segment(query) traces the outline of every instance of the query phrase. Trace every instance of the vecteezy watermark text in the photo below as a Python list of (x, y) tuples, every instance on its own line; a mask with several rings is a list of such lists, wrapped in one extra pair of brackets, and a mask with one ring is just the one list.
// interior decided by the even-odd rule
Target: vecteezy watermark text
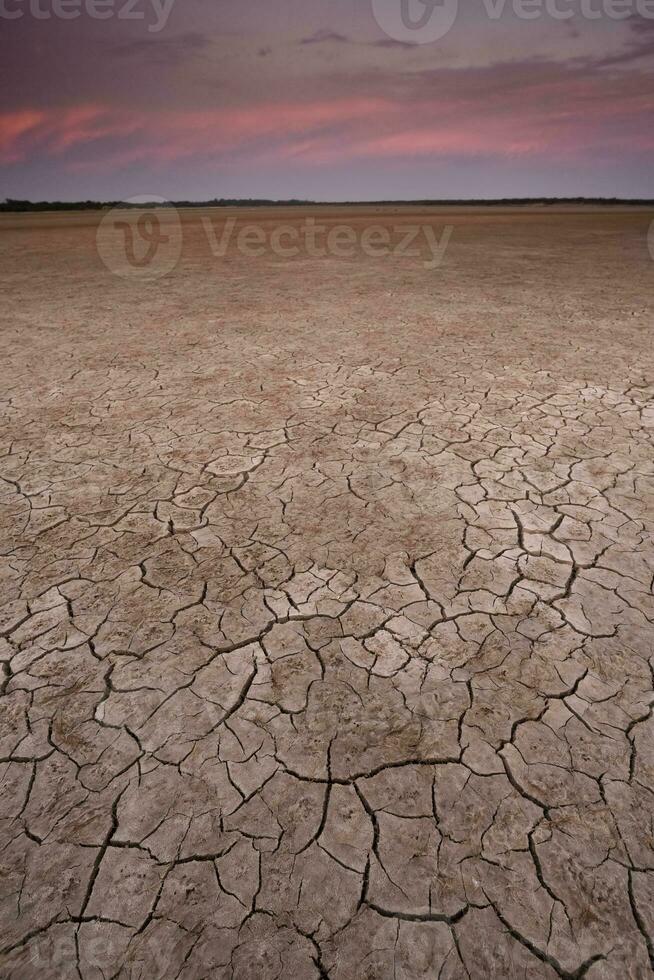
[[(355, 259), (360, 255), (375, 258), (417, 259), (426, 270), (437, 270), (442, 264), (454, 230), (450, 224), (437, 230), (432, 224), (363, 224), (359, 221), (356, 225), (344, 224), (322, 223), (311, 215), (283, 224), (268, 220), (246, 223), (237, 217), (214, 214), (201, 214), (199, 222), (204, 232), (201, 240), (212, 257), (219, 260), (235, 255), (257, 259), (268, 257), (289, 260), (299, 257), (313, 259), (332, 258)], [(157, 279), (175, 270), (182, 254), (184, 226), (176, 209), (162, 198), (137, 197), (107, 211), (98, 225), (96, 243), (99, 256), (108, 270), (123, 279), (144, 280)], [(187, 222), (187, 227), (195, 225), (194, 242), (197, 241), (197, 222)]]
[(331, 227), (321, 224), (313, 217), (307, 217), (297, 224), (275, 225), (271, 230), (262, 225), (250, 224), (241, 226), (237, 231), (237, 220), (231, 217), (219, 228), (210, 217), (202, 216), (202, 222), (212, 254), (218, 258), (225, 258), (232, 243), (242, 256), (261, 257), (268, 253), (284, 258), (293, 258), (302, 255), (312, 258), (334, 257), (353, 258), (360, 253), (372, 258), (387, 256), (421, 258), (426, 269), (435, 269), (441, 265), (453, 232), (453, 226), (446, 226), (438, 237), (432, 225), (396, 225), (391, 228), (381, 225), (370, 225), (359, 230), (350, 225), (340, 224)]
[(0, 19), (17, 20), (27, 16), (37, 20), (45, 21), (54, 19), (68, 21), (84, 16), (96, 20), (107, 20), (111, 19), (147, 22), (147, 30), (151, 33), (158, 33), (165, 28), (174, 4), (176, 0), (0, 0)]
[[(602, 20), (623, 21), (635, 16), (654, 21), (654, 0), (481, 0), (477, 9), (491, 21), (498, 21), (509, 12), (521, 20), (531, 21), (549, 19), (556, 21), (568, 21), (576, 17), (592, 21)], [(372, 0), (373, 15), (381, 28), (391, 39), (404, 43), (429, 44), (443, 38), (455, 25), (459, 11), (459, 0)]]

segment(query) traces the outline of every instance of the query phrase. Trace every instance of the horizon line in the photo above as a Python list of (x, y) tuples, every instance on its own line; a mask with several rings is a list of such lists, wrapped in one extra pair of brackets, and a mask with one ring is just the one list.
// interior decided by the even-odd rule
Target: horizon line
[(565, 204), (618, 206), (622, 205), (654, 207), (654, 198), (596, 197), (577, 196), (573, 197), (528, 196), (523, 197), (467, 198), (432, 198), (357, 200), (322, 200), (287, 198), (217, 198), (197, 200), (189, 199), (164, 200), (146, 199), (140, 202), (119, 199), (107, 200), (92, 199), (78, 200), (46, 200), (34, 201), (30, 199), (7, 198), (0, 202), (0, 213), (14, 213), (57, 210), (100, 210), (121, 207), (127, 208), (160, 207), (186, 208), (287, 206), (292, 207), (315, 206), (430, 206), (560, 205)]

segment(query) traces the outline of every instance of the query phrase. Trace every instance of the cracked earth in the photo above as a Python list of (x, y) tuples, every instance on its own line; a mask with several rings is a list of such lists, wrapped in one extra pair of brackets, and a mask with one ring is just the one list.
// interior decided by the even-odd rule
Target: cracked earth
[[(95, 215), (5, 217), (0, 228), (3, 291), (0, 492), (1, 545), (0, 858), (1, 977), (413, 980), (420, 978), (638, 978), (652, 976), (654, 960), (654, 451), (653, 266), (646, 251), (646, 213), (463, 212), (447, 214), (455, 232), (443, 268), (435, 272), (408, 258), (211, 259), (197, 215), (186, 216), (183, 262), (173, 274), (155, 283), (121, 282), (103, 269), (93, 248)], [(360, 228), (381, 218), (359, 208), (347, 218)]]

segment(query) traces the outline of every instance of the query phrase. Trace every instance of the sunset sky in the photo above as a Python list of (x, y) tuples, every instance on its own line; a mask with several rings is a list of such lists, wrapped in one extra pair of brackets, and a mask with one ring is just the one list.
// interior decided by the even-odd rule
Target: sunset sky
[(489, 19), (480, 0), (461, 0), (458, 20), (444, 38), (428, 44), (403, 43), (385, 34), (373, 15), (372, 0), (177, 0), (162, 31), (149, 30), (158, 21), (151, 0), (137, 0), (134, 9), (144, 20), (93, 19), (84, 11), (76, 20), (37, 19), (30, 13), (28, 0), (4, 0), (4, 8), (24, 16), (0, 20), (0, 198), (63, 199), (114, 199), (146, 194), (171, 198), (258, 197), (332, 200), (531, 196), (599, 196), (654, 197), (654, 21), (635, 14), (621, 23), (608, 18), (519, 20), (508, 3), (500, 19)]

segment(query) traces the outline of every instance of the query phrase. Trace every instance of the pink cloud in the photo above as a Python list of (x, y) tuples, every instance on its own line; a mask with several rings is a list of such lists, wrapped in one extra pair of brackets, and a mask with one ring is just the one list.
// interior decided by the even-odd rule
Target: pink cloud
[(0, 116), (0, 150), (5, 161), (26, 159), (36, 151), (49, 156), (81, 149), (109, 137), (114, 143), (108, 158), (126, 163), (135, 160), (152, 158), (163, 162), (204, 153), (223, 154), (265, 138), (272, 142), (300, 133), (321, 130), (327, 127), (365, 118), (383, 109), (383, 102), (372, 99), (342, 99), (331, 102), (307, 104), (258, 105), (241, 108), (194, 110), (127, 110), (97, 105), (85, 105), (45, 111), (29, 110)]
[(6, 164), (18, 162), (23, 158), (23, 152), (21, 146), (28, 135), (35, 132), (46, 120), (46, 113), (35, 109), (27, 109), (0, 115), (0, 162)]
[(637, 86), (625, 88), (599, 80), (569, 79), (566, 84), (546, 73), (526, 87), (515, 84), (481, 92), (473, 85), (430, 86), (431, 93), (418, 99), (346, 97), (331, 100), (200, 109), (127, 108), (90, 104), (50, 109), (29, 109), (0, 116), (0, 162), (13, 163), (36, 157), (63, 157), (69, 169), (100, 171), (144, 162), (151, 167), (191, 158), (257, 166), (275, 158), (319, 164), (348, 159), (490, 155), (500, 158), (544, 154), (550, 161), (591, 154), (600, 148), (618, 147), (627, 136), (633, 149), (652, 149), (654, 137), (643, 122), (652, 112), (653, 97)]

